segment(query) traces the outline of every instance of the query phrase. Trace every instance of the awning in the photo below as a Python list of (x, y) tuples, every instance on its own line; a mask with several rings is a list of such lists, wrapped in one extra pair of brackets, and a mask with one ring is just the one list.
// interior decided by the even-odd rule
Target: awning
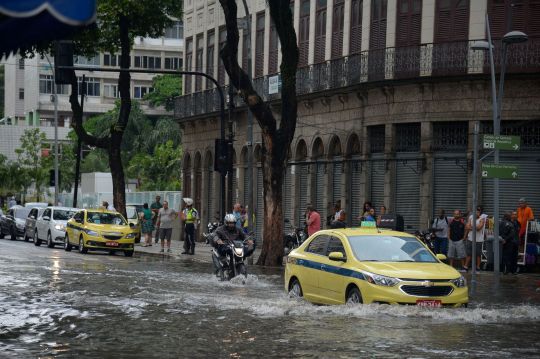
[(43, 42), (67, 38), (75, 31), (95, 22), (96, 16), (96, 0), (52, 0), (48, 1), (38, 0), (0, 0), (0, 53), (0, 57), (24, 48), (28, 48)]

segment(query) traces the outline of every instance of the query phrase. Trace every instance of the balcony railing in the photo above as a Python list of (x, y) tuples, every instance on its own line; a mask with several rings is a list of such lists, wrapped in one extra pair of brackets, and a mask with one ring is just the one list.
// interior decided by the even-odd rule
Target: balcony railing
[[(433, 76), (460, 76), (458, 75), (489, 73), (489, 55), (483, 51), (471, 50), (472, 41), (435, 44), (425, 44), (418, 46), (389, 48), (378, 50), (372, 50), (297, 69), (297, 95), (299, 96), (372, 82), (410, 79)], [(219, 96), (215, 88), (204, 91), (178, 97), (175, 104), (175, 118), (185, 120), (194, 116), (219, 112)], [(530, 38), (528, 42), (511, 46), (507, 58), (507, 71), (511, 73), (540, 72), (540, 38)], [(269, 95), (268, 76), (254, 79), (253, 83), (255, 88), (264, 101), (272, 101), (280, 98), (280, 93)], [(496, 71), (499, 71), (501, 61), (500, 54), (501, 41), (496, 39), (494, 53)], [(234, 101), (237, 106), (243, 106), (243, 102), (236, 95)], [(228, 86), (224, 86), (224, 93), (228, 94)]]

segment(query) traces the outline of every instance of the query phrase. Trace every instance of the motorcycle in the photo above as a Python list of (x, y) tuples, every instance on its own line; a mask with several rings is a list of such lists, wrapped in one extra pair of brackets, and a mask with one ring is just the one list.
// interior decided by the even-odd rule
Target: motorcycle
[[(216, 275), (221, 281), (230, 280), (239, 275), (247, 276), (247, 268), (244, 262), (246, 258), (250, 256), (254, 251), (256, 245), (254, 241), (252, 249), (248, 247), (248, 241), (253, 238), (249, 236), (244, 240), (230, 241), (226, 244), (231, 250), (232, 254), (221, 256), (217, 250), (217, 246), (216, 244), (212, 250), (212, 259), (214, 266), (214, 271)], [(214, 238), (215, 242), (218, 238)]]
[(289, 231), (285, 235), (283, 241), (284, 255), (288, 255), (293, 249), (297, 248), (306, 240), (308, 236), (303, 227), (293, 227), (288, 219), (285, 219), (285, 223), (287, 231)]
[(434, 253), (434, 243), (435, 235), (433, 231), (429, 230), (424, 230), (420, 231), (416, 231), (415, 234), (416, 238), (418, 239), (427, 245), (430, 250)]

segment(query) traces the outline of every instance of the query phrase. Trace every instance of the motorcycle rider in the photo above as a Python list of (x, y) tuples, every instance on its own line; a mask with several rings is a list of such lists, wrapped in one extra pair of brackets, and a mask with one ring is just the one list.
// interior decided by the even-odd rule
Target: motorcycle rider
[[(232, 249), (226, 244), (232, 241), (245, 241), (245, 235), (243, 231), (236, 226), (237, 219), (234, 215), (229, 213), (225, 216), (224, 220), (224, 224), (217, 228), (215, 233), (217, 238), (215, 244), (218, 252), (220, 256), (232, 255)], [(254, 242), (250, 239), (247, 243), (247, 249), (245, 245), (245, 255), (246, 257), (252, 254), (254, 250)]]

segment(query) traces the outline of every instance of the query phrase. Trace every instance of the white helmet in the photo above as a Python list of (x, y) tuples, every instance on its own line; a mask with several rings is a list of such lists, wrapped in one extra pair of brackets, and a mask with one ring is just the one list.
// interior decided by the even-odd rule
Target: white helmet
[(236, 221), (237, 221), (235, 216), (234, 215), (229, 213), (225, 215), (224, 220), (225, 224), (230, 223), (236, 223)]
[(193, 205), (193, 199), (189, 198), (183, 198), (183, 199), (187, 206)]

